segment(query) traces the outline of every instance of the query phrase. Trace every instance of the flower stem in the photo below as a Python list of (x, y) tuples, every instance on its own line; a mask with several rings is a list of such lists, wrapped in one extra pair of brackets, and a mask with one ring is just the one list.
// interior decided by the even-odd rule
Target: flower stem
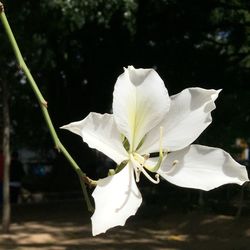
[(86, 176), (86, 175), (77, 164), (68, 152), (59, 139), (52, 122), (47, 108), (47, 103), (44, 98), (39, 89), (26, 64), (20, 51), (12, 31), (6, 16), (4, 12), (4, 8), (2, 3), (0, 1), (0, 18), (4, 28), (7, 34), (7, 36), (11, 44), (12, 48), (14, 52), (20, 68), (25, 74), (32, 89), (35, 94), (38, 101), (48, 128), (57, 150), (62, 153), (69, 162), (73, 169), (75, 171), (79, 178), (84, 196), (87, 206), (89, 211), (93, 211), (93, 207), (90, 200), (86, 187), (85, 183), (90, 185), (94, 185), (97, 183)]

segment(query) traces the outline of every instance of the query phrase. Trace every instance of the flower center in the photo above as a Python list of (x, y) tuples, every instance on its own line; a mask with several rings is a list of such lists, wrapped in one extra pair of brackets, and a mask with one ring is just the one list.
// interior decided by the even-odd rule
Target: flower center
[(140, 178), (140, 174), (143, 173), (146, 178), (152, 182), (152, 183), (157, 184), (160, 182), (159, 174), (157, 174), (155, 175), (155, 179), (149, 175), (145, 168), (145, 163), (148, 158), (147, 156), (143, 157), (136, 153), (132, 153), (134, 154), (130, 154), (130, 160), (132, 161), (132, 165), (134, 169), (136, 180), (136, 182), (139, 182)]
[[(146, 135), (144, 137), (139, 144), (136, 150), (132, 150), (128, 140), (124, 135), (120, 135), (123, 143), (124, 148), (125, 148), (129, 155), (129, 159), (132, 163), (133, 168), (135, 174), (136, 182), (139, 182), (140, 178), (140, 174), (143, 173), (146, 178), (152, 182), (152, 183), (157, 184), (160, 182), (160, 178), (158, 173), (154, 175), (154, 179), (147, 171), (154, 173), (158, 171), (161, 166), (163, 162), (166, 158), (169, 152), (168, 150), (163, 150), (162, 144), (163, 132), (163, 127), (160, 127), (159, 130), (160, 134), (159, 141), (159, 156), (157, 161), (155, 165), (152, 166), (147, 164), (147, 160), (149, 159), (150, 155), (151, 154), (140, 155), (137, 151), (143, 143), (145, 139)], [(115, 171), (115, 172), (119, 172), (123, 167), (125, 167), (128, 161), (125, 161), (119, 165)], [(166, 172), (167, 174), (171, 172), (175, 167), (175, 166), (178, 162), (179, 161), (174, 161), (171, 168)], [(112, 175), (111, 171), (110, 174)]]

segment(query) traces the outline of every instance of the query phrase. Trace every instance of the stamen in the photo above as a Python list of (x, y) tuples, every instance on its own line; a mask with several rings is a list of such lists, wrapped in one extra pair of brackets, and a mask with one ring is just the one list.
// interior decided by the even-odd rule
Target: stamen
[(162, 156), (159, 156), (158, 160), (155, 166), (149, 166), (144, 163), (144, 164), (143, 166), (148, 170), (151, 172), (156, 172), (160, 167), (162, 163), (166, 158), (167, 154), (163, 154)]
[(152, 182), (152, 183), (157, 184), (160, 182), (159, 174), (156, 174), (155, 176), (156, 180), (151, 177), (142, 166), (141, 171), (145, 176), (146, 178)]
[(140, 180), (140, 174), (141, 172), (138, 168), (135, 172), (136, 178), (136, 182), (139, 182)]
[(132, 157), (131, 159), (133, 162), (136, 178), (136, 181), (139, 177), (138, 174), (138, 170), (140, 174), (142, 172), (148, 180), (150, 180), (152, 183), (157, 184), (160, 182), (159, 174), (156, 174), (155, 177), (157, 179), (153, 179), (147, 172), (144, 168), (143, 165), (142, 165)]
[(148, 169), (148, 170), (152, 172), (156, 172), (160, 167), (162, 163), (165, 158), (165, 157), (168, 153), (167, 149), (165, 153), (163, 150), (162, 144), (163, 134), (163, 128), (164, 127), (160, 126), (160, 127), (159, 131), (160, 130), (159, 147), (159, 157), (157, 162), (155, 166), (147, 166), (144, 162), (143, 166)]
[(137, 168), (139, 167), (135, 165), (138, 165), (134, 163), (136, 162), (135, 160), (133, 165), (132, 163), (132, 165), (134, 169), (135, 176), (136, 180), (136, 182), (139, 182), (140, 180), (140, 175), (141, 171)]
[(163, 128), (164, 127), (160, 126), (160, 133), (159, 146), (159, 150), (160, 148), (159, 153), (159, 157), (163, 157), (162, 141), (163, 133)]

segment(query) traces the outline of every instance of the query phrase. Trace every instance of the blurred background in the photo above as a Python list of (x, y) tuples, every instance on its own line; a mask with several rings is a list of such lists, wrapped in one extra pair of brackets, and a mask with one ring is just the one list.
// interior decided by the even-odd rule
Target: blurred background
[[(132, 65), (137, 68), (154, 68), (162, 78), (171, 95), (178, 93), (184, 88), (198, 86), (204, 88), (224, 89), (216, 102), (217, 107), (213, 114), (213, 122), (199, 138), (197, 143), (223, 148), (232, 154), (239, 162), (249, 165), (250, 116), (250, 2), (246, 0), (156, 0), (69, 0), (4, 1), (5, 11), (22, 53), (48, 104), (48, 109), (60, 138), (73, 157), (87, 175), (94, 179), (106, 176), (110, 163), (102, 155), (88, 148), (79, 137), (65, 131), (60, 131), (59, 127), (70, 122), (83, 119), (89, 112), (110, 113), (112, 104), (112, 92), (117, 77), (123, 72), (123, 68)], [(15, 58), (2, 26), (0, 26), (0, 89), (3, 94), (3, 82), (9, 86), (9, 97), (11, 128), (11, 152), (17, 154), (23, 169), (22, 178), (22, 195), (16, 201), (20, 204), (83, 199), (77, 177), (63, 156), (57, 153), (34, 95), (23, 74), (18, 68)], [(199, 209), (232, 215), (237, 213), (239, 208), (237, 201), (241, 196), (241, 189), (237, 186), (221, 187), (209, 193), (202, 193), (198, 191), (179, 188), (167, 183), (154, 186), (146, 181), (139, 184), (144, 190), (145, 203), (167, 209), (176, 208), (183, 212)], [(2, 136), (2, 119), (0, 119), (0, 135)], [(0, 114), (4, 106), (0, 103)], [(249, 204), (244, 204), (246, 212)], [(82, 210), (86, 209), (82, 203)]]

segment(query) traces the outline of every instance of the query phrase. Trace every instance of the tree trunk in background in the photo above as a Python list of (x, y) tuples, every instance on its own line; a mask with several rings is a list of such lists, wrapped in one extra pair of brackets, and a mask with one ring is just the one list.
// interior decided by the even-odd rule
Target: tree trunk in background
[(3, 142), (2, 140), (3, 146), (4, 165), (3, 184), (3, 214), (2, 221), (3, 233), (7, 233), (9, 232), (10, 222), (11, 211), (10, 202), (9, 176), (10, 170), (10, 125), (9, 104), (9, 90), (6, 81), (2, 80), (2, 93), (3, 115)]

